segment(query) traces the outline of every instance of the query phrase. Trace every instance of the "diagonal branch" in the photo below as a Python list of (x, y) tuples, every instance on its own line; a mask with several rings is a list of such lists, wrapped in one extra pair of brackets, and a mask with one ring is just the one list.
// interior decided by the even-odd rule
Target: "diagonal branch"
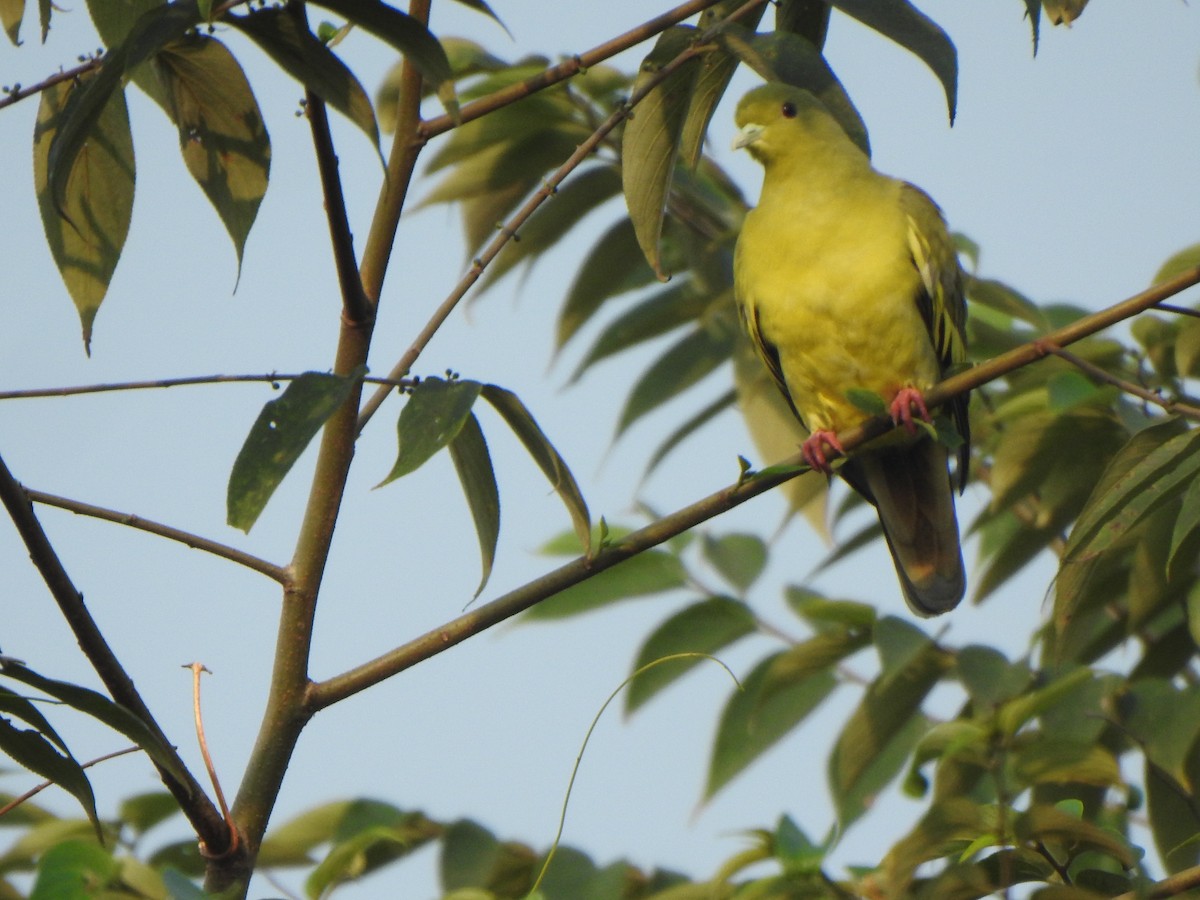
[[(555, 193), (558, 187), (596, 148), (615, 128), (631, 115), (633, 108), (685, 64), (707, 52), (706, 41), (729, 21), (739, 18), (763, 0), (750, 0), (698, 37), (696, 41), (649, 78), (590, 135), (499, 230), (496, 236), (480, 254), (467, 272), (438, 307), (409, 347), (389, 372), (389, 381), (402, 379), (456, 306), (481, 276), (488, 266), (540, 206)], [(385, 386), (376, 390), (363, 406), (358, 419), (358, 429), (360, 434), (392, 389)]]
[[(362, 691), (501, 622), (558, 593), (741, 504), (808, 470), (799, 452), (775, 466), (739, 481), (656, 521), (601, 549), (593, 558), (580, 557), (369, 662), (308, 688), (308, 704), (314, 712)], [(931, 408), (1045, 357), (1045, 344), (1069, 345), (1128, 318), (1200, 282), (1200, 265), (1166, 282), (943, 381), (925, 395)], [(879, 416), (837, 435), (848, 452), (894, 428), (889, 416)]]
[(25, 495), (34, 502), (63, 509), (78, 514), (123, 525), (163, 537), (242, 565), (284, 584), (288, 578), (286, 570), (282, 567), (225, 544), (161, 523), (134, 514), (121, 512), (25, 487)]
[[(1157, 392), (1149, 390), (1128, 380), (1119, 378), (1096, 365), (1047, 341), (1041, 341), (1045, 350), (1071, 364), (1098, 382), (1109, 384), (1124, 392), (1157, 406), (1167, 412), (1195, 420), (1200, 420), (1200, 409), (1192, 405), (1167, 399)], [(1156, 304), (1156, 308), (1162, 308), (1162, 304)]]
[(651, 38), (672, 26), (716, 4), (720, 0), (690, 0), (681, 5), (593, 48), (545, 70), (530, 78), (478, 99), (461, 107), (457, 120), (447, 114), (425, 121), (420, 127), (420, 134), (427, 140), (533, 94), (570, 78), (606, 60)]
[[(286, 374), (276, 373), (260, 374), (189, 376), (121, 382), (115, 382), (47, 388), (20, 389), (0, 391), (0, 401), (23, 399), (76, 396), (85, 394), (139, 390), (226, 383), (268, 383), (277, 388), (279, 382), (294, 381), (309, 373)], [(406, 379), (396, 380), (367, 375), (360, 380), (368, 383), (400, 387), (411, 386), (412, 382)]]
[(187, 781), (182, 783), (165, 770), (159, 769), (160, 778), (174, 796), (199, 836), (211, 847), (222, 848), (227, 844), (228, 834), (219, 813), (178, 756), (141, 697), (131, 679), (109, 646), (41, 526), (25, 491), (0, 458), (0, 497), (29, 552), (31, 558), (55, 600), (85, 655), (105, 686), (113, 700), (134, 713), (160, 741), (164, 752), (172, 754), (178, 770), (188, 774)]

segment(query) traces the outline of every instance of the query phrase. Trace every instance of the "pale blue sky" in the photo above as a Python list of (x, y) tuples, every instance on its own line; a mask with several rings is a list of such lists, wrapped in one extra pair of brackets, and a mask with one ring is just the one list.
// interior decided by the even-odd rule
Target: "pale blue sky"
[[(983, 245), (982, 273), (1008, 281), (1039, 301), (1067, 300), (1096, 309), (1144, 288), (1162, 259), (1200, 237), (1200, 12), (1176, 0), (1093, 3), (1071, 30), (1045, 26), (1035, 61), (1020, 0), (919, 0), (959, 45), (959, 120), (949, 129), (940, 85), (916, 58), (836, 14), (826, 53), (868, 122), (878, 168), (926, 187), (957, 227)], [(45, 248), (29, 181), (34, 100), (0, 111), (0, 206), (7, 226), (0, 256), (0, 388), (39, 387), (199, 374), (328, 369), (339, 311), (305, 121), (294, 116), (301, 91), (234, 35), (273, 137), (272, 185), (250, 239), (236, 296), (234, 255), (221, 225), (181, 166), (174, 132), (151, 102), (131, 90), (139, 184), (128, 246), (96, 325), (90, 360), (83, 355), (76, 316)], [(593, 713), (625, 675), (641, 638), (688, 597), (639, 602), (556, 626), (500, 627), (318, 717), (303, 737), (276, 813), (277, 822), (323, 800), (372, 795), (444, 820), (471, 815), (501, 836), (544, 846), (552, 838), (567, 777)], [(107, 524), (44, 509), (40, 514), (67, 567), (170, 736), (199, 771), (191, 728), (190, 676), (178, 666), (199, 659), (215, 672), (205, 683), (206, 727), (218, 768), (231, 795), (249, 751), (263, 699), (279, 599), (272, 583), (212, 558)], [(611, 714), (598, 728), (578, 779), (564, 838), (604, 863), (620, 857), (706, 876), (741, 847), (738, 829), (769, 826), (786, 811), (815, 837), (831, 822), (824, 784), (824, 751), (858, 695), (846, 688), (841, 708), (817, 718), (697, 813), (715, 718), (731, 686), (713, 666), (689, 677), (628, 724)], [(27, 485), (163, 520), (286, 562), (307, 483), (307, 455), (247, 539), (223, 524), (228, 468), (269, 389), (259, 386), (214, 386), (0, 404), (0, 454)], [(557, 252), (516, 291), (507, 281), (447, 325), (417, 364), (423, 374), (451, 369), (520, 393), (575, 471), (594, 513), (619, 522), (638, 496), (660, 509), (674, 508), (733, 480), (737, 454), (755, 455), (739, 421), (731, 414), (708, 426), (637, 492), (642, 462), (664, 433), (723, 385), (714, 380), (609, 446), (620, 402), (648, 355), (610, 361), (570, 390), (561, 387), (587, 336), (551, 371), (552, 317), (587, 244), (577, 239)], [(479, 580), (474, 534), (447, 460), (373, 493), (395, 456), (395, 400), (374, 421), (360, 446), (318, 618), (313, 674), (325, 678), (455, 616)], [(458, 278), (464, 260), (456, 214), (435, 207), (404, 222), (384, 296), (371, 367), (384, 373)], [(578, 53), (634, 25), (667, 3), (552, 4), (494, 0), (516, 39), (453, 2), (436, 4), (434, 32), (472, 35), (502, 55)], [(499, 559), (484, 601), (548, 568), (531, 550), (568, 522), (538, 474), (494, 418), (485, 418), (505, 504)], [(5, 572), (2, 648), (47, 675), (95, 684), (11, 528), (0, 524), (0, 570)], [(954, 642), (1003, 641), (1016, 654), (1052, 574), (1044, 563), (1035, 577), (927, 627)], [(58, 17), (48, 47), (0, 48), (0, 82), (30, 84), (97, 44), (78, 10)], [(751, 598), (763, 614), (785, 622), (778, 586), (804, 578), (825, 549), (799, 522), (778, 537), (769, 574)], [(820, 576), (818, 588), (878, 602), (885, 612), (908, 617), (881, 546)], [(353, 127), (334, 123), (355, 233), (364, 237), (381, 173), (373, 150)], [(895, 797), (849, 832), (837, 861), (872, 862), (920, 807)], [(364, 898), (431, 895), (434, 859), (429, 852), (341, 895)], [(110, 763), (93, 774), (102, 810), (156, 783), (148, 763), (136, 757)], [(711, 147), (751, 197), (759, 190), (756, 166), (728, 151), (732, 101), (715, 115)], [(392, 62), (389, 52), (357, 33), (339, 48), (370, 91)], [(716, 531), (772, 529), (783, 511), (779, 497), (764, 497), (712, 524)], [(114, 736), (56, 713), (81, 759), (119, 748)], [(772, 646), (762, 640), (721, 655), (740, 674)], [(594, 218), (591, 240), (618, 214), (616, 207)], [(30, 778), (6, 776), (5, 790), (22, 790)], [(963, 521), (983, 497), (968, 491)], [(730, 102), (754, 79), (742, 72)], [(41, 798), (69, 813), (69, 800)]]

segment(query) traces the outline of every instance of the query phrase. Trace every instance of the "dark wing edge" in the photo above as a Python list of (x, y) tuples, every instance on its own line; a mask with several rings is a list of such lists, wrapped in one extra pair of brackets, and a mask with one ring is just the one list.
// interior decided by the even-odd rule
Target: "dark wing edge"
[[(942, 211), (930, 197), (914, 185), (903, 183), (900, 196), (908, 227), (908, 241), (914, 266), (919, 273), (922, 289), (915, 300), (941, 364), (942, 373), (966, 360), (965, 332), (966, 308), (962, 273), (956, 249), (948, 231)], [(949, 403), (956, 430), (963, 439), (957, 453), (957, 487), (960, 492), (965, 488), (970, 456), (970, 436), (967, 395), (960, 395)]]

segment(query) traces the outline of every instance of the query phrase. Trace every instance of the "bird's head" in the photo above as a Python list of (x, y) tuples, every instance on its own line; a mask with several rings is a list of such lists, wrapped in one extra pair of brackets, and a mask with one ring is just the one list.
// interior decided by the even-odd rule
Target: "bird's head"
[(810, 155), (824, 149), (845, 152), (846, 144), (853, 144), (837, 121), (823, 104), (808, 91), (787, 84), (772, 82), (753, 89), (742, 98), (737, 107), (735, 119), (738, 130), (732, 149), (746, 148), (764, 166), (786, 155)]

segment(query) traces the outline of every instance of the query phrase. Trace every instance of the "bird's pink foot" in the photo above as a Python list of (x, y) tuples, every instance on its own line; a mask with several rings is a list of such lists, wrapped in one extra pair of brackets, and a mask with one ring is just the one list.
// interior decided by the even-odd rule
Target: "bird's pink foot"
[(814, 432), (801, 444), (801, 452), (804, 459), (812, 469), (828, 474), (832, 474), (831, 463), (827, 451), (832, 450), (843, 456), (845, 451), (835, 432), (827, 430), (819, 430)]
[(922, 392), (913, 387), (904, 387), (897, 393), (890, 406), (890, 413), (893, 422), (898, 425), (902, 425), (909, 434), (915, 433), (916, 429), (914, 414), (914, 408), (918, 417), (927, 423), (931, 422), (931, 417), (926, 405)]

